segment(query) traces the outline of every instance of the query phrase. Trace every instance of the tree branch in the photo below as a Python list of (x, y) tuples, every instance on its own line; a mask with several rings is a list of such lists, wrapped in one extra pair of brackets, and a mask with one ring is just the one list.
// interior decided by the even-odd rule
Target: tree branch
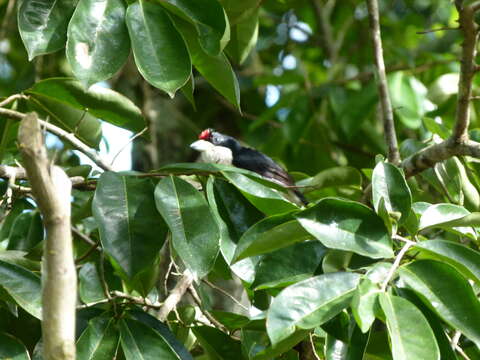
[(475, 11), (473, 6), (464, 6), (459, 9), (459, 19), (460, 27), (464, 37), (462, 45), (462, 52), (458, 96), (456, 114), (455, 118), (456, 122), (454, 132), (452, 136), (456, 142), (461, 142), (468, 139), (468, 128), (470, 120), (470, 100), (472, 96), (472, 83), (473, 77), (476, 71), (475, 59), (476, 51), (477, 31), (474, 19), (474, 15)]
[(75, 323), (76, 297), (76, 273), (73, 256), (72, 241), (70, 227), (70, 208), (71, 182), (62, 169), (51, 165), (44, 145), (39, 122), (36, 113), (31, 113), (22, 118), (19, 130), (18, 139), (28, 177), (36, 201), (41, 212), (47, 235), (44, 249), (42, 281), (42, 318), (43, 358), (51, 360), (61, 360), (75, 359)]
[(385, 141), (388, 147), (388, 161), (396, 165), (400, 164), (400, 157), (394, 123), (393, 112), (390, 97), (389, 97), (385, 66), (383, 54), (381, 35), (380, 29), (378, 4), (377, 0), (367, 0), (371, 34), (374, 48), (374, 54), (378, 77), (377, 82), (381, 106)]
[[(61, 139), (66, 141), (72, 145), (76, 149), (83, 153), (102, 169), (108, 171), (113, 171), (113, 169), (109, 163), (101, 158), (96, 152), (77, 138), (76, 138), (74, 134), (68, 132), (52, 124), (40, 119), (38, 119), (39, 124), (49, 132), (57, 136)], [(18, 120), (22, 120), (26, 115), (26, 114), (13, 110), (0, 107), (0, 115), (10, 119)]]
[(163, 304), (160, 308), (157, 314), (158, 319), (163, 322), (167, 319), (168, 315), (176, 306), (193, 282), (193, 274), (189, 270), (185, 270), (182, 276), (168, 296), (165, 300)]

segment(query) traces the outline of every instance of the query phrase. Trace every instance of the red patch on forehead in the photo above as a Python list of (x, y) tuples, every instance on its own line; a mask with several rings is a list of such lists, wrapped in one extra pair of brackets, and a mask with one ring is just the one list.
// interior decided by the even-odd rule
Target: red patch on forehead
[(205, 129), (207, 130), (202, 131), (199, 136), (198, 138), (201, 140), (205, 140), (210, 138), (211, 136), (211, 130), (209, 129)]

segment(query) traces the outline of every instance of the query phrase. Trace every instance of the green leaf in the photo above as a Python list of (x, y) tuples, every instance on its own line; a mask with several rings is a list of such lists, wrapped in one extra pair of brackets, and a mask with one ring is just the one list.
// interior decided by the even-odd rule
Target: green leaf
[(216, 222), (208, 205), (204, 198), (193, 186), (177, 177), (170, 176), (161, 180), (156, 187), (155, 192), (155, 201), (158, 210), (167, 223), (172, 233), (172, 243), (174, 248), (184, 263), (196, 277), (201, 278), (208, 274), (212, 268), (219, 250), (219, 233)]
[(251, 16), (257, 9), (260, 5), (257, 0), (246, 0), (242, 1), (232, 0), (220, 0), (220, 1), (228, 15), (231, 24), (233, 25), (239, 22), (243, 21)]
[[(52, 78), (40, 81), (26, 91), (40, 102), (47, 100), (51, 102), (60, 103), (76, 109), (81, 110), (80, 115), (85, 111), (93, 116), (133, 132), (138, 132), (145, 128), (146, 124), (139, 108), (130, 100), (118, 92), (96, 85), (92, 86), (86, 91), (79, 82), (69, 78)], [(65, 125), (67, 130), (72, 131), (81, 119), (81, 117), (72, 119), (70, 125)], [(79, 130), (80, 130), (85, 122), (84, 118)], [(61, 121), (67, 121), (67, 119), (61, 119)]]
[(26, 348), (18, 339), (10, 335), (4, 333), (0, 333), (0, 359), (5, 360), (30, 360), (30, 357)]
[(379, 203), (382, 198), (386, 209), (389, 214), (396, 213), (400, 213), (400, 221), (404, 221), (408, 217), (412, 202), (411, 193), (403, 174), (397, 167), (389, 163), (379, 162), (374, 169), (372, 177), (372, 186), (373, 204), (377, 212), (379, 211)]
[(425, 255), (439, 261), (445, 262), (454, 267), (467, 278), (475, 281), (480, 285), (480, 253), (462, 244), (449, 241), (437, 240), (430, 240), (424, 241), (415, 244), (415, 248), (421, 251)]
[(139, 321), (125, 318), (119, 321), (120, 334), (122, 348), (126, 360), (154, 359), (173, 360), (186, 359), (184, 358), (180, 358), (178, 355), (161, 334), (151, 327)]
[(5, 262), (0, 260), (0, 287), (4, 288), (8, 293), (18, 304), (20, 306), (36, 318), (41, 319), (41, 288), (40, 277), (28, 270), (20, 266)]
[(259, 18), (259, 9), (257, 8), (252, 14), (252, 15), (246, 18), (232, 27), (231, 32), (231, 38), (229, 43), (226, 48), (226, 52), (240, 65), (245, 61), (251, 51), (255, 47), (258, 38)]
[(94, 263), (87, 263), (83, 265), (78, 274), (79, 283), (78, 290), (80, 298), (84, 303), (88, 303), (95, 302), (101, 300), (105, 298), (105, 292), (102, 285), (99, 273)]
[(199, 35), (198, 38), (203, 50), (210, 55), (215, 56), (219, 54), (222, 49), (223, 51), (222, 41), (228, 25), (226, 19), (223, 8), (217, 0), (199, 0), (195, 1), (183, 0), (166, 0), (166, 3), (172, 5), (177, 9), (193, 23)]
[(385, 314), (388, 331), (390, 336), (393, 359), (398, 360), (422, 359), (429, 360), (440, 360), (440, 352), (433, 332), (429, 325), (427, 320), (419, 309), (407, 300), (402, 298), (385, 293), (380, 293), (379, 298), (380, 304)]
[(359, 203), (332, 198), (327, 198), (319, 202), (314, 206), (307, 209), (295, 215), (303, 227), (314, 236), (328, 248), (351, 251), (358, 254), (373, 258), (389, 258), (393, 257), (392, 245), (386, 228), (382, 220), (371, 210), (367, 207)]
[(240, 92), (237, 78), (227, 58), (223, 52), (216, 56), (211, 56), (202, 49), (193, 25), (190, 24), (177, 17), (174, 20), (176, 28), (178, 29), (187, 45), (192, 62), (195, 67), (206, 80), (222, 95), (240, 111)]
[(278, 249), (312, 238), (312, 237), (300, 224), (291, 213), (286, 214), (275, 215), (262, 220), (254, 225), (245, 232), (238, 242), (233, 260), (234, 262), (248, 257), (271, 252)]
[(158, 319), (144, 311), (136, 310), (130, 312), (131, 316), (140, 322), (146, 325), (152, 329), (162, 337), (162, 338), (176, 354), (178, 360), (193, 360), (192, 356), (188, 352), (184, 346), (172, 333), (169, 329), (168, 326), (159, 321)]
[(97, 317), (90, 320), (86, 329), (80, 336), (76, 344), (78, 360), (96, 360), (113, 359), (115, 358), (119, 342), (119, 334), (115, 324), (116, 319), (104, 316), (106, 317)]
[(38, 261), (31, 260), (27, 258), (27, 252), (14, 250), (8, 250), (4, 251), (0, 251), (0, 261), (2, 261), (22, 267), (32, 271), (37, 272), (41, 270), (41, 263)]
[(419, 295), (420, 298), (439, 316), (446, 322), (469, 338), (478, 346), (480, 345), (480, 330), (477, 319), (480, 319), (480, 304), (472, 288), (465, 278), (451, 266), (434, 260), (420, 260), (399, 268), (399, 273), (402, 280)]
[(268, 311), (266, 324), (267, 328), (267, 332), (273, 344), (277, 344), (282, 340), (287, 338), (294, 333), (296, 328), (305, 329), (311, 329), (322, 324), (332, 318), (349, 305), (355, 289), (360, 279), (359, 274), (338, 272), (314, 277), (287, 287), (277, 296), (273, 300)]
[(173, 24), (169, 15), (159, 4), (139, 0), (129, 5), (127, 10), (126, 19), (136, 65), (144, 78), (152, 85), (166, 92), (172, 97), (188, 80), (191, 74), (191, 61), (183, 39)]
[(272, 252), (261, 257), (255, 268), (255, 280), (251, 286), (255, 290), (278, 287), (284, 287), (313, 276), (326, 253), (325, 247), (317, 241), (306, 241)]
[(15, 220), (11, 229), (7, 249), (10, 250), (28, 250), (34, 247), (43, 240), (44, 230), (41, 217), (39, 211), (22, 212)]
[(345, 186), (349, 186), (360, 187), (362, 183), (362, 178), (360, 172), (356, 169), (352, 167), (346, 166), (339, 166), (323, 170), (313, 177), (302, 180), (296, 183), (300, 186), (309, 186), (305, 190), (305, 192), (309, 192), (315, 189)]
[(326, 360), (350, 360), (363, 359), (369, 336), (366, 334), (362, 334), (358, 327), (356, 325), (351, 332), (351, 336), (345, 340), (341, 340), (332, 335), (328, 333), (327, 334), (325, 342), (325, 355)]
[(294, 210), (298, 210), (298, 207), (294, 204), (288, 201), (282, 196), (280, 192), (273, 188), (267, 186), (258, 181), (257, 178), (244, 175), (238, 172), (222, 171), (222, 173), (234, 186), (238, 188), (247, 199), (259, 210), (268, 215), (279, 214)]
[[(295, 333), (281, 341), (277, 343), (260, 350), (258, 344), (253, 343), (252, 349), (255, 355), (249, 357), (250, 359), (255, 360), (267, 360), (276, 359), (280, 355), (285, 353), (303, 340), (308, 336), (309, 331), (299, 330), (300, 331), (295, 331)], [(262, 330), (261, 335), (266, 334)], [(258, 336), (255, 338), (258, 339)], [(255, 333), (259, 332), (252, 332)]]
[(126, 61), (130, 51), (130, 45), (127, 28), (125, 22), (125, 3), (121, 0), (80, 0), (72, 18), (69, 23), (67, 36), (66, 55), (73, 72), (86, 88), (95, 83), (108, 79), (118, 71)]
[(20, 34), (27, 51), (30, 62), (36, 56), (53, 52), (63, 48), (65, 44), (67, 26), (78, 0), (65, 0), (61, 1), (49, 0), (35, 1), (37, 0), (22, 0), (19, 4), (17, 20)]
[(205, 326), (192, 327), (192, 331), (210, 359), (215, 360), (221, 360), (225, 359), (234, 360), (243, 360), (241, 348), (241, 342), (233, 339), (228, 335), (213, 327)]
[(352, 305), (352, 312), (354, 317), (362, 332), (365, 333), (369, 330), (375, 319), (375, 308), (378, 296), (380, 292), (380, 288), (369, 279), (365, 277), (360, 283), (357, 289), (353, 298)]
[(92, 205), (93, 215), (99, 227), (100, 237), (104, 251), (113, 259), (113, 264), (120, 268), (123, 278), (129, 280), (152, 267), (156, 262), (159, 256), (159, 252), (166, 238), (167, 228), (156, 210), (153, 196), (154, 186), (150, 179), (141, 179), (130, 176), (124, 176), (111, 172), (105, 172), (99, 179)]
[(405, 126), (414, 129), (421, 127), (421, 120), (425, 112), (426, 93), (427, 93), (425, 86), (416, 78), (403, 72), (398, 71), (388, 76), (388, 82), (389, 90), (392, 101), (392, 105), (396, 114)]
[(207, 185), (207, 195), (209, 203), (220, 233), (220, 249), (226, 262), (230, 264), (233, 258), (237, 244), (242, 235), (254, 224), (262, 218), (263, 214), (254, 207), (234, 186), (223, 180), (210, 176)]
[(460, 233), (476, 238), (476, 231), (468, 226), (455, 226), (455, 222), (464, 218), (471, 213), (462, 206), (446, 203), (444, 204), (436, 204), (429, 207), (421, 216), (419, 224), (419, 229), (422, 230), (429, 228), (438, 227), (455, 230)]

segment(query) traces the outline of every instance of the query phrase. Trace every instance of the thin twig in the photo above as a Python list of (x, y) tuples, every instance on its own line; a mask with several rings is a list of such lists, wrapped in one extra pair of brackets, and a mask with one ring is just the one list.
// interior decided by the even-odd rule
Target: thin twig
[(95, 251), (97, 250), (100, 243), (100, 241), (98, 241), (93, 245), (81, 256), (75, 260), (75, 264), (79, 264), (80, 263), (87, 258)]
[(189, 270), (185, 270), (182, 276), (177, 283), (168, 296), (165, 300), (163, 304), (159, 309), (157, 316), (158, 319), (163, 322), (167, 319), (169, 313), (174, 309), (194, 280), (193, 275)]
[(381, 291), (383, 292), (385, 291), (389, 283), (393, 277), (397, 269), (400, 265), (400, 263), (404, 255), (405, 255), (409, 248), (415, 244), (414, 242), (407, 242), (400, 251), (397, 255), (395, 260), (386, 277), (383, 283), (382, 282)]
[(110, 293), (109, 287), (105, 277), (105, 270), (104, 265), (105, 257), (105, 253), (102, 251), (100, 254), (99, 265), (98, 269), (99, 273), (99, 276), (102, 287), (104, 294), (108, 300), (108, 301), (112, 306), (113, 312), (116, 316), (118, 315), (116, 302), (115, 302)]
[(134, 296), (120, 292), (120, 291), (115, 290), (110, 293), (111, 298), (115, 298), (128, 300), (129, 302), (134, 303), (138, 305), (148, 307), (154, 309), (160, 309), (163, 304), (159, 302), (155, 302), (155, 303), (152, 302), (147, 298), (140, 297)]
[(0, 107), (4, 107), (14, 101), (18, 99), (28, 99), (28, 96), (26, 96), (22, 94), (15, 94), (8, 97), (2, 101), (0, 103)]
[(377, 83), (379, 93), (382, 115), (385, 141), (388, 147), (388, 161), (396, 165), (400, 164), (400, 157), (394, 123), (393, 113), (391, 101), (389, 96), (383, 52), (379, 19), (378, 0), (367, 0), (368, 9), (370, 24), (370, 30), (373, 42), (375, 62), (378, 76)]
[(420, 31), (418, 31), (415, 33), (420, 35), (429, 33), (442, 31), (455, 30), (460, 30), (460, 27), (441, 27), (439, 28), (431, 29)]
[[(75, 135), (64, 130), (58, 127), (43, 120), (38, 119), (41, 127), (46, 129), (49, 132), (68, 142), (75, 148), (84, 154), (92, 160), (97, 165), (104, 170), (109, 171), (113, 171), (113, 168), (103, 159), (98, 155), (98, 153), (82, 142), (82, 141), (75, 137)], [(26, 114), (13, 110), (0, 107), (0, 115), (11, 119), (18, 120), (22, 120), (26, 115)]]
[(232, 295), (228, 293), (228, 292), (205, 279), (202, 279), (202, 283), (203, 282), (212, 288), (218, 291), (230, 299), (236, 304), (243, 309), (247, 311), (250, 310), (245, 306)]
[(201, 311), (205, 316), (215, 327), (229, 335), (229, 332), (227, 328), (217, 320), (216, 320), (210, 312), (206, 310), (202, 304), (202, 302), (196, 291), (193, 286), (194, 285), (190, 285), (188, 289), (188, 291), (197, 305)]
[(453, 339), (450, 338), (448, 334), (445, 334), (448, 339), (451, 343), (454, 348), (460, 355), (464, 360), (471, 360), (470, 358), (463, 350), (458, 344), (453, 344)]
[(112, 167), (116, 159), (127, 147), (130, 143), (131, 143), (137, 138), (144, 134), (148, 129), (148, 127), (146, 127), (138, 133), (131, 137), (122, 147), (116, 154), (113, 158), (111, 162)]

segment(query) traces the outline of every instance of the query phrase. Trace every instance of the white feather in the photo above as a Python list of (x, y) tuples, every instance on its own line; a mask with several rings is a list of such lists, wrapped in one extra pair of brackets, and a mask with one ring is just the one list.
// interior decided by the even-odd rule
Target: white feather
[(221, 146), (216, 146), (209, 142), (204, 140), (198, 140), (193, 143), (189, 146), (193, 149), (200, 152), (200, 161), (208, 163), (214, 163), (231, 165), (233, 158), (231, 150), (229, 148)]

